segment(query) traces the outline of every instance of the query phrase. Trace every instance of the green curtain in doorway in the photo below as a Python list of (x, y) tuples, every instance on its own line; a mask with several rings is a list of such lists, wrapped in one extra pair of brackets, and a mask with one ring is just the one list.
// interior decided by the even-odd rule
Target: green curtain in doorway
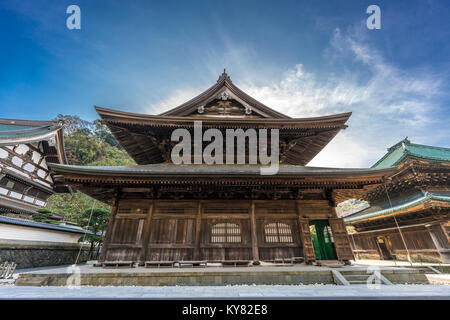
[(328, 220), (310, 220), (310, 228), (313, 245), (316, 255), (317, 260), (331, 260), (335, 259), (333, 248), (332, 240), (329, 228), (329, 224)]

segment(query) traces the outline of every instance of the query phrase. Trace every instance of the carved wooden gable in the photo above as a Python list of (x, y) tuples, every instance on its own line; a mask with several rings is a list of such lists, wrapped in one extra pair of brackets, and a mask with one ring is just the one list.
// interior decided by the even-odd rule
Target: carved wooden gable
[(258, 118), (262, 118), (262, 116), (254, 112), (251, 107), (245, 106), (236, 100), (227, 98), (225, 99), (216, 99), (204, 105), (199, 106), (195, 112), (190, 116), (203, 116), (226, 117), (241, 117)]

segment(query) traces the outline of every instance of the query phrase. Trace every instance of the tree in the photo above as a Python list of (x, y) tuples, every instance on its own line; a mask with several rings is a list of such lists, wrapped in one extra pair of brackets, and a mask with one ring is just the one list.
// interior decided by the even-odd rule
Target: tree
[[(107, 127), (102, 124), (100, 120), (96, 120), (91, 122), (80, 119), (78, 116), (60, 115), (54, 120), (64, 121), (64, 139), (67, 158), (69, 163), (75, 165), (100, 166), (134, 165), (135, 162), (118, 143)], [(72, 194), (55, 194), (50, 197), (46, 207), (53, 212), (65, 214), (67, 221), (77, 222), (79, 217), (87, 210), (91, 207), (93, 199), (79, 191)], [(103, 203), (98, 203), (97, 207), (105, 210), (109, 210), (109, 206)]]
[(105, 165), (130, 165), (135, 164), (134, 160), (123, 150), (111, 145), (108, 141), (104, 141), (103, 139), (109, 139), (112, 144), (111, 135), (104, 132), (94, 136), (86, 133), (84, 130), (78, 130), (65, 138), (65, 148), (68, 160), (70, 164), (81, 165), (92, 165), (96, 166)]
[(93, 125), (91, 122), (84, 120), (81, 119), (77, 116), (66, 115), (58, 114), (58, 116), (53, 120), (56, 121), (61, 121), (63, 122), (64, 134), (66, 135), (70, 135), (74, 132), (83, 129), (87, 129), (90, 133), (91, 129), (92, 131)]
[(90, 260), (92, 257), (92, 253), (95, 246), (100, 246), (104, 239), (104, 236), (103, 236), (108, 224), (110, 214), (109, 210), (96, 208), (86, 210), (79, 216), (78, 223), (82, 228), (86, 228), (92, 233), (87, 233), (79, 238), (79, 242), (89, 241), (90, 245), (89, 253), (88, 255)]
[(88, 133), (80, 129), (65, 137), (65, 148), (67, 157), (70, 164), (79, 165), (88, 165), (93, 162), (97, 160), (100, 156), (104, 147), (101, 142), (97, 137), (89, 135)]
[[(49, 198), (46, 208), (54, 212), (66, 215), (64, 220), (77, 223), (79, 218), (86, 210), (90, 210), (92, 206), (93, 199), (90, 197), (80, 192), (75, 192), (72, 194), (68, 193), (54, 194)], [(97, 201), (96, 207), (105, 210), (109, 210), (109, 206), (106, 204)]]
[(41, 208), (36, 211), (37, 213), (32, 214), (32, 219), (37, 222), (49, 223), (54, 224), (59, 224), (59, 222), (52, 219), (51, 220), (52, 214), (51, 210), (50, 210), (46, 208)]
[(110, 131), (108, 127), (103, 124), (102, 124), (101, 120), (95, 120), (93, 123), (93, 134), (99, 138), (101, 140), (107, 143), (111, 146), (113, 147), (117, 147), (119, 149), (123, 149), (122, 147), (115, 138)]

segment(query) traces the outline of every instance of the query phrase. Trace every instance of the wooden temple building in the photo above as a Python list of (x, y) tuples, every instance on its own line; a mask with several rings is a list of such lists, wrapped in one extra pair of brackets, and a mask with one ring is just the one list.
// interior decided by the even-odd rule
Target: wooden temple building
[(62, 123), (50, 121), (36, 121), (5, 119), (0, 119), (0, 214), (22, 215), (26, 217), (36, 213), (36, 210), (45, 207), (48, 198), (56, 191), (67, 192), (67, 188), (63, 187), (58, 190), (53, 181), (52, 175), (48, 167), (49, 163), (67, 164), (64, 148)]
[[(191, 100), (173, 109), (158, 115), (138, 114), (96, 107), (97, 112), (119, 142), (136, 162), (135, 166), (100, 167), (50, 164), (56, 183), (62, 186), (69, 185), (99, 200), (111, 205), (111, 216), (100, 258), (104, 262), (132, 261), (142, 263), (150, 261), (272, 261), (277, 259), (299, 257), (310, 263), (319, 260), (337, 260), (345, 262), (354, 258), (342, 217), (338, 218), (335, 210), (336, 204), (350, 198), (359, 198), (368, 191), (376, 188), (390, 175), (395, 172), (396, 168), (343, 169), (310, 167), (304, 166), (327, 145), (340, 130), (345, 129), (350, 113), (312, 118), (291, 118), (268, 107), (248, 95), (235, 86), (225, 71), (213, 86)], [(228, 129), (279, 129), (279, 171), (272, 175), (261, 175), (259, 164), (176, 164), (171, 161), (171, 151), (174, 146), (170, 134), (179, 127), (194, 132), (194, 121), (202, 121), (202, 130), (213, 128), (224, 132)]]
[(450, 263), (450, 182), (449, 178), (450, 168), (450, 149), (414, 144), (406, 139), (388, 149), (388, 153), (376, 163), (372, 168), (380, 168), (397, 167), (398, 171), (386, 183), (371, 191), (366, 200), (371, 200), (371, 206), (361, 211), (349, 215), (344, 218), (346, 224), (354, 227), (356, 232), (350, 235), (350, 241), (356, 256), (362, 258), (391, 259), (398, 259), (428, 262), (441, 262)]

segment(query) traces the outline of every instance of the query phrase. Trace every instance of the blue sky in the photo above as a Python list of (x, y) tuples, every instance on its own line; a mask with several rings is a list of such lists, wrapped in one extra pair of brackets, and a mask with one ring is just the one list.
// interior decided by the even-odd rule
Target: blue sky
[[(346, 130), (341, 133), (312, 161), (311, 165), (351, 167), (369, 166), (384, 154), (387, 148), (407, 136), (413, 142), (449, 147), (450, 83), (450, 1), (297, 1), (112, 1), (85, 1), (3, 0), (0, 4), (0, 118), (50, 119), (59, 114), (75, 114), (87, 120), (96, 119), (94, 105), (142, 113), (158, 113), (178, 105), (211, 86), (225, 67), (234, 82), (245, 91), (264, 103), (293, 117), (305, 117), (352, 111), (353, 115)], [(66, 25), (66, 7), (76, 3), (81, 9), (81, 30), (67, 30)], [(381, 30), (367, 30), (366, 25), (366, 7), (376, 3), (381, 9)]]

